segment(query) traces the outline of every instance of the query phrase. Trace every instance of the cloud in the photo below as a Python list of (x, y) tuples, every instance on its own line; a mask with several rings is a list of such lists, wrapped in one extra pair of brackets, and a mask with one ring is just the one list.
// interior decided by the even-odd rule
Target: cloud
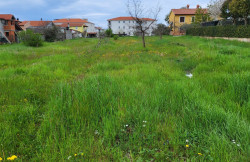
[(24, 8), (22, 7), (29, 8), (31, 6), (42, 6), (46, 5), (46, 1), (44, 0), (20, 0), (22, 1), (18, 0), (0, 0), (0, 8), (5, 7), (20, 7)]

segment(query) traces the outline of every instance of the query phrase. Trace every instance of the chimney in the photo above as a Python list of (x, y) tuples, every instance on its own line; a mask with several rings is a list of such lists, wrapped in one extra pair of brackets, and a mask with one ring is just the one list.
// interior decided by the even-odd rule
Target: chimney
[(197, 9), (200, 8), (200, 5), (197, 5)]
[(42, 21), (43, 21), (42, 17), (41, 20)]
[(187, 8), (188, 10), (190, 6), (190, 5), (188, 3)]
[(19, 18), (17, 18), (17, 21), (19, 21)]

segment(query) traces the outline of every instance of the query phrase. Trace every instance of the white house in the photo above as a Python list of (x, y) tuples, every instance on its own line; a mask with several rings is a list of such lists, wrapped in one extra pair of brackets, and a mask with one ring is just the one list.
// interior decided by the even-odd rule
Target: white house
[[(125, 35), (134, 36), (136, 32), (136, 28), (137, 24), (134, 18), (132, 17), (116, 17), (118, 18), (113, 18), (108, 20), (108, 25), (111, 30), (112, 28), (113, 34), (121, 34)], [(148, 28), (146, 36), (151, 36), (154, 29), (155, 27), (156, 29), (157, 24), (156, 20), (148, 18), (144, 18), (142, 19), (144, 22), (143, 27), (145, 28), (149, 27), (149, 30)], [(150, 25), (151, 24), (153, 25)]]
[(90, 37), (96, 37), (97, 36), (96, 27), (95, 29), (95, 24), (91, 22), (88, 21), (88, 19), (83, 19), (87, 21), (85, 23), (87, 27), (88, 25), (87, 30), (87, 36)]

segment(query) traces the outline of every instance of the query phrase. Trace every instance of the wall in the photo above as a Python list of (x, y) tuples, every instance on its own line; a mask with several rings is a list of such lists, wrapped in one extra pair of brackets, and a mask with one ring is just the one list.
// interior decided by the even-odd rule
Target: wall
[[(136, 22), (132, 20), (127, 20), (125, 21), (110, 21), (110, 27), (112, 30), (114, 34), (125, 34), (130, 36), (134, 36), (134, 32), (137, 30), (135, 30)], [(148, 31), (148, 35), (151, 36), (152, 34), (153, 28), (156, 28), (156, 22), (154, 22), (151, 26), (149, 30)], [(148, 26), (152, 21), (147, 21), (145, 25), (143, 26)]]

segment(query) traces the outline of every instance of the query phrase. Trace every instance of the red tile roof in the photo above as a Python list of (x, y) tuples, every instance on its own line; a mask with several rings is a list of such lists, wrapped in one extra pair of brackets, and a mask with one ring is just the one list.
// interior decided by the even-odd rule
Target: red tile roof
[(0, 14), (0, 19), (9, 20), (10, 20), (14, 17), (15, 18), (12, 14)]
[(22, 22), (18, 24), (21, 26), (23, 26), (29, 22), (30, 21), (22, 21)]
[(20, 24), (18, 25), (24, 25), (29, 22), (30, 24), (30, 26), (37, 27), (41, 26), (45, 26), (52, 22), (53, 21), (24, 21)]
[(53, 21), (55, 23), (85, 23), (89, 22), (85, 19), (75, 18), (66, 18), (62, 19), (58, 19)]
[[(172, 12), (176, 15), (195, 15), (197, 9), (172, 9)], [(205, 10), (206, 13), (207, 11), (207, 9), (203, 9)]]
[[(83, 23), (69, 23), (70, 27), (83, 27), (81, 26), (88, 27)], [(68, 27), (68, 23), (62, 23), (54, 22), (56, 26), (64, 27)]]
[[(108, 21), (120, 21), (131, 20), (135, 20), (135, 18), (133, 17), (118, 17), (116, 18), (108, 19)], [(147, 18), (142, 18), (143, 20), (148, 21), (155, 21), (155, 19)]]

